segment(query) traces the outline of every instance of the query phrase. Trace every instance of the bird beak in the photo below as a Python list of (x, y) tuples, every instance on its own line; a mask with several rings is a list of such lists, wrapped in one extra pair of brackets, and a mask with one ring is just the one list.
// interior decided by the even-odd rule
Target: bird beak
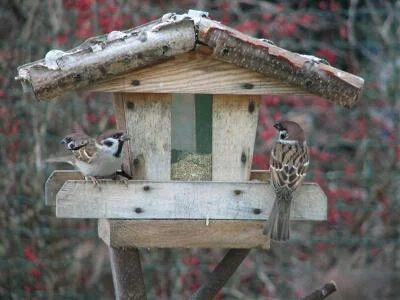
[(60, 142), (60, 144), (66, 144), (65, 138), (64, 140), (63, 138)]
[(285, 130), (284, 129), (281, 123), (276, 123), (272, 126), (275, 128), (279, 131)]
[(127, 134), (123, 134), (120, 138), (121, 142), (122, 141), (130, 140), (131, 137)]

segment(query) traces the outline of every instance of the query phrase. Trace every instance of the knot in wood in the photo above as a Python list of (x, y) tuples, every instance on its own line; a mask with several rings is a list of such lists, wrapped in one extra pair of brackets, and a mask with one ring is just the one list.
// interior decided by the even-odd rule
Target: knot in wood
[(143, 31), (139, 34), (139, 39), (142, 43), (147, 41), (147, 32)]
[(131, 83), (132, 86), (139, 86), (140, 84), (140, 80), (132, 80)]
[(257, 208), (255, 208), (254, 207), (253, 212), (255, 215), (259, 215), (261, 213), (261, 209)]
[(128, 65), (131, 61), (131, 57), (127, 55), (124, 55), (122, 58), (122, 63), (126, 65)]
[(245, 83), (242, 85), (243, 89), (245, 89), (250, 90), (254, 88), (254, 84), (250, 83)]
[(164, 45), (162, 48), (162, 51), (163, 55), (167, 53), (169, 51), (170, 47), (168, 45)]
[(242, 151), (241, 157), (241, 161), (243, 164), (246, 163), (247, 159), (247, 157), (245, 153), (243, 152)]
[(222, 51), (222, 55), (228, 55), (230, 51), (230, 48), (229, 47), (225, 47)]
[(143, 209), (139, 207), (138, 207), (134, 209), (135, 213), (139, 214), (143, 212)]
[(234, 189), (234, 194), (237, 195), (243, 194), (242, 193), (242, 191), (238, 189), (236, 189), (235, 191)]
[(250, 101), (249, 106), (248, 104), (248, 109), (249, 113), (253, 113), (255, 110), (255, 105), (254, 101)]
[(133, 110), (135, 106), (134, 102), (132, 101), (128, 101), (127, 104), (127, 108), (131, 110)]
[(81, 74), (75, 73), (77, 74), (73, 74), (73, 79), (76, 81), (74, 82), (78, 82), (81, 81), (82, 77)]

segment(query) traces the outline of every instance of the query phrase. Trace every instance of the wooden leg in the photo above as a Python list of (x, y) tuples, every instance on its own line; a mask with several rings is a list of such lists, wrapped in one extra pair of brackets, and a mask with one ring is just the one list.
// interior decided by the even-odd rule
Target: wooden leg
[[(249, 181), (251, 168), (254, 144), (256, 133), (259, 107), (261, 96), (237, 95), (213, 95), (212, 138), (212, 181)], [(221, 288), (222, 288), (242, 262), (250, 251), (250, 249), (230, 249), (222, 260), (210, 275), (207, 280), (191, 298), (193, 300), (213, 299)]]
[(247, 256), (251, 249), (230, 249), (219, 264), (217, 266), (203, 285), (197, 290), (195, 294), (191, 296), (190, 300), (212, 300), (216, 295), (219, 291), (226, 283), (235, 271)]
[(119, 248), (109, 247), (110, 260), (115, 291), (115, 298), (118, 300), (136, 300), (136, 299), (140, 300), (147, 299), (140, 260), (140, 254), (138, 248)]

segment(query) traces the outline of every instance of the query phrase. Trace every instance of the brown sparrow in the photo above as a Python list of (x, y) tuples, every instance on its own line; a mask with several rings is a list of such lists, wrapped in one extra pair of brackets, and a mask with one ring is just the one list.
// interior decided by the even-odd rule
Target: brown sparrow
[(305, 176), (309, 163), (309, 151), (306, 142), (303, 129), (297, 123), (290, 121), (283, 121), (273, 125), (279, 132), (278, 138), (271, 152), (270, 159), (270, 171), (272, 183), (276, 197), (269, 218), (264, 226), (263, 233), (266, 237), (276, 241), (285, 241), (289, 239), (290, 221), (291, 206), (294, 192), (302, 182)]
[(122, 152), (124, 142), (129, 139), (129, 136), (122, 131), (118, 130), (109, 130), (104, 133), (97, 139), (92, 138), (83, 133), (72, 133), (63, 138), (64, 139), (60, 142), (66, 145), (67, 149), (71, 151), (73, 155), (67, 157), (55, 158), (47, 160), (49, 162), (65, 162), (74, 166), (84, 175), (86, 179), (91, 179), (94, 183), (98, 185), (97, 177), (107, 177), (116, 174), (121, 170), (123, 161)]

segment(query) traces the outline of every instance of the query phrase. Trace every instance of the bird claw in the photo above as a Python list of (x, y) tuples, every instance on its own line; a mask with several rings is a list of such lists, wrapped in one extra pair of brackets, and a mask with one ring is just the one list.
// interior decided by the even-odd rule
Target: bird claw
[(128, 186), (128, 182), (129, 182), (127, 178), (120, 178), (119, 181), (125, 185), (127, 188)]
[(128, 186), (129, 179), (125, 177), (120, 174), (117, 173), (116, 175), (115, 173), (114, 180), (118, 180), (119, 182), (124, 184), (127, 188)]
[(85, 177), (86, 180), (90, 180), (94, 185), (96, 187), (101, 191), (101, 186), (97, 178), (93, 176), (89, 176)]
[(129, 180), (133, 178), (132, 177), (123, 171), (117, 171), (114, 176), (114, 180), (117, 180), (122, 183), (127, 187), (128, 187)]

